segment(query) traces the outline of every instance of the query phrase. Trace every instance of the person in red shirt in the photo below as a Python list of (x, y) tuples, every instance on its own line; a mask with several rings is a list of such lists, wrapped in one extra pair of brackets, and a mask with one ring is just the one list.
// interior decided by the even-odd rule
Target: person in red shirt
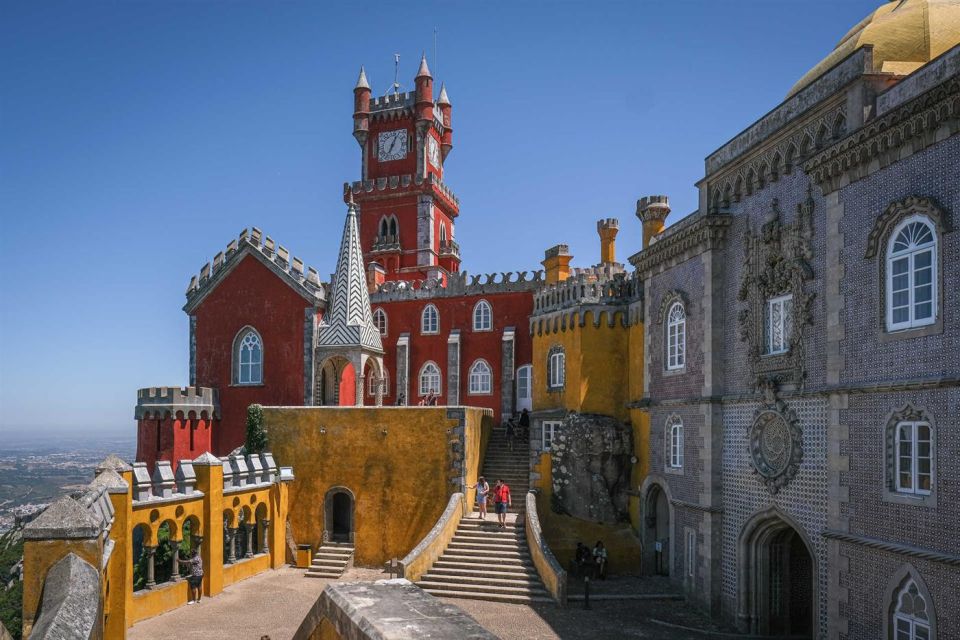
[(508, 507), (512, 505), (510, 490), (509, 486), (501, 479), (497, 479), (493, 494), (494, 492), (495, 509), (498, 519), (500, 528), (505, 528), (505, 520)]

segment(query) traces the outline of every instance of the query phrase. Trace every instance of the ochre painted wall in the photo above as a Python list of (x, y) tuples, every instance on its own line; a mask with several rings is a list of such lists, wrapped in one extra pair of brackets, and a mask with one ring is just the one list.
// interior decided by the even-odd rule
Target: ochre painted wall
[[(452, 409), (463, 413), (465, 433), (463, 453), (453, 444), (460, 441), (455, 431), (460, 418), (448, 418), (446, 407), (264, 407), (264, 423), (269, 433), (270, 445), (278, 464), (294, 466), (297, 475), (289, 490), (290, 521), (296, 543), (318, 546), (324, 531), (324, 499), (331, 488), (344, 487), (354, 494), (355, 564), (362, 566), (380, 566), (392, 558), (402, 559), (429, 532), (444, 511), (450, 495), (464, 487), (451, 481), (466, 469), (466, 484), (475, 484), (484, 432), (492, 428), (491, 412), (476, 408)], [(467, 500), (472, 504), (473, 492), (467, 490)]]

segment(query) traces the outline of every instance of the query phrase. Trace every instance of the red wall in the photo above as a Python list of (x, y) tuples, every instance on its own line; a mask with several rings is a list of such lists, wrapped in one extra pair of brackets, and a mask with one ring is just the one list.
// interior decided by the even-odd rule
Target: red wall
[[(224, 456), (245, 441), (247, 407), (254, 403), (269, 405), (302, 405), (304, 401), (304, 350), (303, 346), (304, 310), (310, 304), (278, 276), (252, 256), (247, 255), (208, 296), (195, 311), (196, 321), (196, 385), (218, 388), (221, 407), (221, 421), (213, 436), (213, 453)], [(262, 386), (232, 386), (232, 353), (234, 340), (240, 330), (249, 324), (258, 331), (263, 342), (264, 365)]]
[(152, 475), (156, 460), (170, 460), (175, 471), (180, 460), (187, 459), (192, 460), (212, 449), (212, 434), (220, 430), (217, 421), (204, 416), (198, 418), (192, 411), (186, 418), (180, 411), (177, 417), (168, 415), (163, 418), (144, 418), (138, 421), (138, 443), (136, 460), (145, 462)]
[[(396, 400), (396, 344), (400, 333), (410, 333), (409, 395), (406, 404), (416, 405), (419, 401), (419, 371), (425, 363), (432, 360), (440, 368), (442, 384), (441, 404), (445, 403), (448, 391), (447, 378), (447, 341), (452, 329), (460, 329), (460, 404), (494, 409), (495, 420), (500, 421), (501, 398), (500, 394), (502, 341), (503, 329), (512, 325), (515, 331), (514, 369), (531, 363), (532, 341), (529, 332), (529, 317), (532, 312), (532, 292), (517, 292), (447, 298), (378, 303), (372, 305), (373, 309), (381, 308), (387, 313), (388, 333), (383, 339), (385, 352), (384, 363), (390, 377), (390, 385), (383, 404), (394, 404)], [(479, 358), (485, 359), (492, 368), (492, 393), (488, 395), (469, 395), (469, 368)], [(472, 314), (475, 304), (482, 299), (488, 300), (492, 308), (492, 331), (473, 332)], [(420, 331), (421, 312), (428, 303), (434, 304), (439, 310), (439, 335), (422, 335)]]

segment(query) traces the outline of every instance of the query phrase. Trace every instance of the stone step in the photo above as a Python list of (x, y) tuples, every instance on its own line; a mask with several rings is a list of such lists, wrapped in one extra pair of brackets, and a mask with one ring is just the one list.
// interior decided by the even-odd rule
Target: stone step
[(346, 559), (350, 558), (353, 555), (352, 552), (348, 553), (344, 553), (335, 551), (330, 551), (322, 549), (314, 553), (314, 558), (320, 557)]
[(509, 586), (491, 585), (489, 586), (458, 583), (437, 582), (422, 580), (416, 584), (425, 590), (438, 589), (449, 589), (464, 592), (504, 595), (543, 596), (549, 597), (549, 593), (542, 587), (522, 586)]
[(477, 565), (471, 563), (449, 562), (437, 560), (429, 570), (429, 574), (467, 576), (497, 578), (517, 579), (519, 577), (526, 577), (532, 579), (539, 579), (538, 573), (522, 566), (500, 565), (489, 568), (483, 566), (479, 569)]
[(308, 578), (339, 579), (342, 575), (342, 573), (326, 572), (314, 572), (308, 570), (304, 575)]
[(520, 531), (512, 531), (508, 529), (493, 531), (486, 531), (482, 529), (458, 529), (455, 535), (455, 539), (466, 542), (477, 542), (502, 541), (514, 543), (518, 542), (524, 539)]
[(493, 567), (505, 566), (526, 568), (533, 565), (530, 556), (522, 557), (518, 555), (511, 557), (506, 556), (490, 557), (484, 554), (444, 553), (438, 561), (462, 564), (469, 564)]
[(488, 542), (460, 541), (455, 537), (449, 544), (447, 548), (451, 551), (458, 550), (466, 550), (487, 551), (493, 553), (520, 551), (526, 551), (526, 543), (520, 543), (516, 541)]
[(507, 595), (492, 593), (478, 593), (429, 588), (423, 590), (437, 597), (483, 600), (511, 604), (553, 603), (553, 599), (549, 597), (535, 596)]
[(501, 587), (510, 587), (536, 589), (543, 589), (538, 577), (532, 578), (520, 575), (514, 578), (510, 578), (499, 576), (488, 577), (463, 574), (464, 575), (437, 574), (431, 570), (421, 578), (421, 582), (436, 583), (445, 583), (453, 585), (460, 585), (483, 586), (496, 588)]
[(311, 567), (319, 567), (335, 569), (344, 569), (347, 565), (349, 561), (341, 561), (321, 559), (314, 559), (311, 563)]

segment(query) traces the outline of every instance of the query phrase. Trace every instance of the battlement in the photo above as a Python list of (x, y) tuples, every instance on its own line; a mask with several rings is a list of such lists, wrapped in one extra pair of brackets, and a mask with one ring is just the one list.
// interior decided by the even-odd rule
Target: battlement
[(243, 228), (237, 239), (231, 240), (223, 251), (214, 256), (212, 263), (208, 262), (201, 269), (198, 275), (192, 277), (186, 292), (188, 308), (208, 290), (219, 274), (224, 272), (245, 250), (255, 251), (272, 270), (286, 278), (294, 285), (301, 289), (303, 294), (314, 299), (321, 300), (325, 298), (324, 286), (320, 281), (318, 272), (313, 267), (308, 267), (304, 271), (304, 262), (298, 257), (291, 258), (289, 251), (282, 245), (278, 245), (270, 236), (266, 235), (257, 227), (252, 227), (251, 232)]
[(545, 259), (560, 256), (569, 256), (569, 246), (565, 244), (559, 244), (545, 250), (544, 255)]
[(637, 202), (636, 213), (637, 217), (643, 221), (650, 218), (665, 218), (670, 212), (669, 197), (665, 195), (653, 195), (640, 198)]
[(371, 304), (405, 300), (421, 300), (435, 298), (533, 291), (543, 282), (543, 270), (538, 270), (531, 272), (524, 271), (469, 275), (466, 271), (448, 275), (446, 287), (439, 279), (430, 278), (422, 280), (398, 281), (389, 281), (382, 284), (371, 296)]
[(619, 230), (619, 220), (615, 218), (608, 218), (604, 219), (597, 220), (597, 228), (598, 232), (606, 230), (611, 229)]
[(608, 265), (599, 265), (591, 268), (577, 268), (569, 278), (556, 284), (543, 286), (534, 293), (533, 315), (536, 315), (582, 305), (600, 304), (605, 305), (619, 305), (631, 303), (639, 296), (640, 286), (639, 280), (635, 276), (627, 274)]
[(167, 415), (176, 416), (177, 412), (183, 412), (184, 416), (188, 416), (191, 411), (198, 417), (219, 417), (220, 409), (218, 393), (216, 389), (205, 387), (152, 387), (139, 389), (137, 393), (137, 404), (135, 410), (135, 419), (154, 419), (166, 417)]
[(374, 97), (370, 102), (370, 109), (371, 113), (411, 107), (415, 106), (416, 98), (416, 91), (411, 91), (402, 93), (389, 93), (380, 97)]
[(228, 493), (265, 487), (279, 482), (293, 480), (292, 471), (288, 468), (279, 469), (271, 453), (243, 455), (237, 454), (221, 458), (206, 453), (194, 460), (180, 460), (175, 473), (170, 461), (157, 461), (153, 473), (149, 473), (146, 462), (134, 462), (133, 467), (133, 505), (158, 501), (192, 500), (203, 497), (203, 493), (196, 489), (197, 476), (194, 465), (223, 466), (223, 492)]
[(425, 178), (408, 174), (391, 176), (352, 182), (353, 183), (344, 183), (344, 194), (351, 190), (354, 194), (378, 192), (401, 189), (405, 189), (415, 186), (419, 187), (425, 183), (434, 188), (459, 207), (459, 200), (452, 190), (434, 174), (430, 174)]

